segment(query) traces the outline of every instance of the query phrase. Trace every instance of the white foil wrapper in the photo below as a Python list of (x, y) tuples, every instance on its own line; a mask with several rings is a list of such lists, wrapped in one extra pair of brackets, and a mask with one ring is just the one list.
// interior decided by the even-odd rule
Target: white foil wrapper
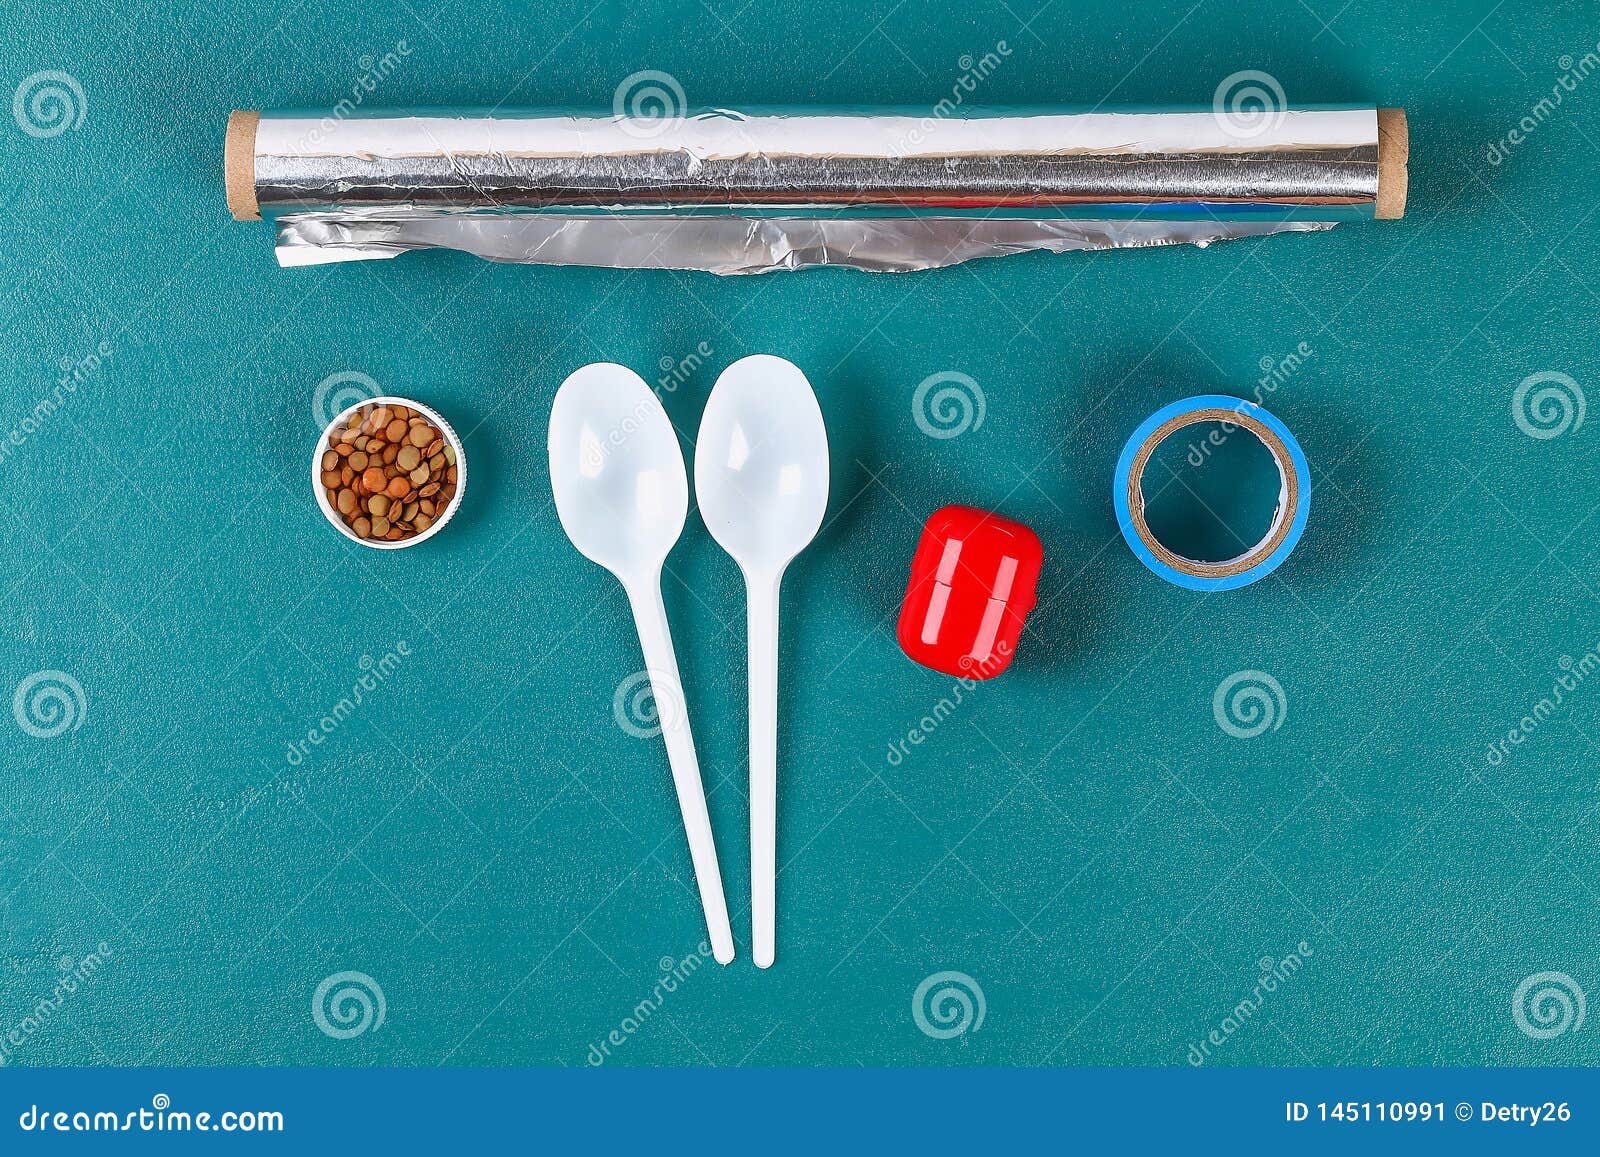
[(264, 113), (254, 135), (252, 192), (260, 213), (276, 221), (278, 259), (284, 266), (378, 258), (418, 249), (455, 249), (498, 261), (754, 273), (830, 264), (883, 272), (922, 269), (1011, 253), (1193, 243), (1291, 230), (1314, 230), (1373, 215), (1378, 189), (1378, 118), (1368, 109), (1271, 110), (1246, 119), (1223, 112), (1072, 112), (976, 110), (941, 118), (900, 111), (705, 112), (677, 119), (549, 113), (423, 113), (352, 117)]

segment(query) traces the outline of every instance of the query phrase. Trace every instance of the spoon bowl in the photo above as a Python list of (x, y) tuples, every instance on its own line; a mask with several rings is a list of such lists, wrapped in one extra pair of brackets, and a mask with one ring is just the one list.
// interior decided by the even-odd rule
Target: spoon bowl
[(612, 363), (594, 363), (575, 371), (562, 385), (553, 404), (549, 430), (551, 484), (560, 522), (579, 552), (615, 574), (623, 583), (657, 574), (685, 525), (688, 506), (687, 477), (677, 437), (658, 399), (641, 377), (628, 368)]
[(733, 363), (717, 381), (702, 420), (696, 448), (695, 483), (701, 513), (712, 536), (747, 571), (777, 575), (815, 537), (826, 509), (829, 479), (829, 456), (822, 413), (809, 382), (795, 364), (771, 355), (753, 355)]

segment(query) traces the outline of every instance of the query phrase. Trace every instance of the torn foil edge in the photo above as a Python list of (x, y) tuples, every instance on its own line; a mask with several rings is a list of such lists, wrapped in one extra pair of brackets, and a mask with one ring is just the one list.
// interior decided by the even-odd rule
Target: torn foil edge
[(463, 251), (488, 260), (512, 263), (706, 271), (721, 275), (741, 275), (835, 265), (873, 272), (905, 272), (950, 266), (978, 258), (1037, 251), (1061, 252), (1187, 244), (1204, 246), (1218, 240), (1330, 229), (1334, 221), (945, 218), (829, 218), (512, 215), (464, 215), (413, 208), (401, 215), (385, 209), (292, 213), (277, 218), (276, 258), (285, 267), (388, 258), (410, 251), (437, 249)]

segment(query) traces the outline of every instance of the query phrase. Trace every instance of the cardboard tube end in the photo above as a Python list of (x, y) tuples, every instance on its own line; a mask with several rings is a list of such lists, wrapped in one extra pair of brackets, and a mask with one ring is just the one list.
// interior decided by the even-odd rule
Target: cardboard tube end
[(256, 135), (261, 116), (257, 111), (232, 111), (229, 116), (224, 145), (224, 173), (226, 202), (235, 220), (261, 220), (259, 204), (255, 192), (255, 147)]
[(1375, 213), (1376, 219), (1398, 219), (1404, 216), (1408, 188), (1409, 131), (1406, 114), (1403, 109), (1378, 109), (1379, 161), (1379, 174)]

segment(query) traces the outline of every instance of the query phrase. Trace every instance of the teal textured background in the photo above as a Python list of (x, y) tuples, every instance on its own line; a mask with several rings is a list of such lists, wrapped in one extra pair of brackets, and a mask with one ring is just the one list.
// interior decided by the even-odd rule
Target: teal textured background
[[(1598, 80), (1586, 76), (1496, 165), (1487, 152), (1597, 46), (1592, 4), (972, 2), (440, 3), (12, 3), (0, 47), (0, 99), (41, 69), (70, 73), (85, 94), (81, 125), (37, 140), (0, 111), (0, 424), (15, 435), (64, 371), (105, 345), (100, 365), (0, 463), (0, 693), (50, 669), (77, 680), (87, 706), (64, 735), (37, 739), (0, 713), (0, 1025), (12, 1063), (579, 1064), (615, 1029), (615, 1063), (1181, 1063), (1215, 1029), (1214, 1063), (1583, 1063), (1600, 1057), (1594, 1020), (1544, 1040), (1519, 1029), (1512, 998), (1524, 978), (1559, 971), (1566, 989), (1596, 990), (1598, 680), (1578, 684), (1497, 766), (1486, 752), (1599, 643), (1595, 422), (1534, 439), (1513, 420), (1513, 391), (1529, 374), (1555, 370), (1593, 392)], [(695, 104), (934, 104), (1002, 40), (1010, 52), (973, 98), (988, 104), (1201, 102), (1238, 69), (1268, 71), (1292, 101), (1403, 104), (1412, 124), (1411, 199), (1405, 220), (1194, 249), (1015, 258), (899, 277), (830, 270), (759, 278), (498, 266), (447, 253), (297, 271), (275, 266), (267, 227), (228, 219), (220, 185), (221, 129), (230, 108), (332, 105), (402, 41), (409, 52), (366, 102), (375, 105), (597, 104), (637, 69), (669, 71)], [(730, 969), (700, 968), (634, 1030), (623, 1022), (703, 935), (660, 741), (632, 738), (613, 719), (613, 696), (641, 662), (618, 585), (567, 545), (549, 501), (544, 425), (554, 388), (578, 364), (610, 358), (656, 378), (663, 358), (701, 362), (664, 401), (687, 436), (721, 367), (752, 351), (791, 357), (817, 385), (837, 460), (828, 526), (785, 584), (778, 967), (761, 974), (748, 961), (742, 597), (735, 569), (692, 515), (666, 584), (741, 953)], [(1120, 543), (1110, 509), (1110, 471), (1125, 434), (1160, 403), (1198, 392), (1243, 394), (1303, 342), (1313, 352), (1269, 398), (1313, 462), (1315, 503), (1303, 546), (1274, 577), (1208, 598), (1162, 585)], [(1047, 548), (1040, 602), (1013, 670), (973, 690), (897, 764), (887, 754), (953, 687), (899, 655), (892, 624), (921, 519), (952, 500), (993, 508), (1035, 526)], [(455, 524), (416, 551), (367, 552), (326, 526), (305, 484), (317, 383), (344, 370), (438, 406), (466, 436), (472, 483)], [(953, 439), (924, 437), (910, 404), (917, 383), (941, 370), (970, 374), (985, 396), (984, 422)], [(369, 974), (386, 996), (382, 1026), (334, 1040), (311, 1017), (318, 983), (348, 969)], [(984, 1022), (949, 1040), (919, 1032), (911, 996), (944, 969), (967, 973), (985, 994)], [(1240, 670), (1272, 674), (1286, 705), (1265, 734), (1235, 739), (1213, 718), (1213, 691)], [(291, 764), (288, 747), (402, 639), (412, 655), (309, 759)], [(1304, 961), (1235, 1031), (1222, 1027), (1273, 958)], [(100, 970), (54, 1006), (61, 969), (105, 944)]]

